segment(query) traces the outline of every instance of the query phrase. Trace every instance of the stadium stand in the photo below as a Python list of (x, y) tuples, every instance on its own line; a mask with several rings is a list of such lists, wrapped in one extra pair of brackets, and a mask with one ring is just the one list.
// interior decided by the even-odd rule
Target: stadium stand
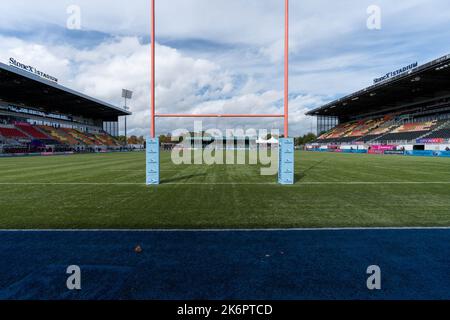
[(62, 128), (64, 129), (60, 129), (68, 136), (69, 136), (76, 141), (78, 141), (78, 144), (84, 144), (90, 146), (91, 146), (95, 145), (95, 141), (94, 141), (89, 137), (78, 131), (74, 129)]
[(29, 137), (24, 133), (20, 131), (12, 125), (1, 125), (0, 128), (0, 135), (4, 137), (4, 138), (21, 139), (29, 139)]
[(420, 138), (449, 138), (448, 135), (450, 128), (445, 125), (449, 123), (446, 120), (442, 121), (436, 119), (429, 121), (421, 122), (417, 122), (413, 119), (397, 121), (388, 116), (384, 118), (372, 119), (345, 124), (340, 125), (331, 131), (320, 136), (315, 142), (317, 143), (340, 144), (353, 142), (358, 143), (401, 143), (414, 141)]
[(33, 138), (38, 139), (42, 139), (47, 140), (45, 139), (50, 139), (50, 137), (46, 135), (34, 127), (30, 124), (26, 123), (21, 123), (17, 122), (19, 123), (15, 123), (15, 126), (21, 130), (23, 132), (24, 132)]
[(419, 138), (424, 136), (434, 130), (438, 125), (437, 119), (432, 121), (415, 123), (416, 122), (404, 124), (393, 130), (389, 133), (381, 136), (373, 140), (375, 141), (387, 143), (390, 142), (408, 142), (413, 141)]
[(119, 146), (119, 143), (112, 137), (106, 134), (102, 133), (103, 134), (96, 134), (95, 137), (105, 145), (111, 147)]
[(306, 145), (306, 149), (337, 152), (358, 151), (372, 153), (379, 152), (389, 154), (422, 154), (444, 156), (449, 156), (449, 154), (440, 155), (441, 152), (448, 152), (450, 148), (450, 54), (418, 67), (410, 71), (385, 80), (336, 100), (308, 112), (307, 115), (316, 117), (319, 136), (314, 142)]
[(425, 136), (422, 138), (431, 139), (450, 139), (450, 121), (446, 122), (445, 122), (440, 126), (436, 129)]
[(20, 72), (15, 68), (0, 62), (0, 156), (14, 154), (36, 154), (43, 153), (47, 154), (62, 152), (102, 152), (128, 150), (132, 149), (120, 142), (115, 137), (119, 136), (119, 118), (132, 114), (128, 111), (113, 105), (67, 88), (58, 84), (50, 84), (45, 80), (28, 73)]
[(47, 126), (41, 125), (43, 126), (38, 126), (39, 128), (48, 133), (51, 137), (57, 141), (62, 144), (71, 145), (78, 145), (81, 143), (80, 142), (65, 134), (65, 133), (58, 129), (53, 127)]
[(85, 138), (86, 137), (92, 141), (94, 145), (99, 146), (103, 146), (105, 145), (101, 140), (97, 138), (97, 135), (89, 133), (84, 133)]
[[(379, 118), (375, 119), (367, 119), (347, 124), (340, 125), (328, 133), (324, 134), (317, 139), (317, 142), (324, 143), (329, 143), (334, 144), (355, 142), (360, 141), (375, 129), (379, 128), (388, 123), (389, 119), (385, 118)], [(381, 131), (376, 131), (380, 134), (384, 133)]]
[(374, 129), (378, 127), (383, 123), (384, 123), (384, 119), (371, 119), (364, 121), (360, 121), (358, 122), (358, 126), (356, 127), (350, 132), (345, 136), (349, 137), (353, 137), (356, 138), (365, 136), (368, 133)]
[(377, 128), (367, 133), (368, 134), (362, 137), (355, 141), (361, 142), (368, 143), (366, 142), (374, 141), (383, 136), (387, 134), (399, 126), (392, 121), (386, 121), (383, 123)]

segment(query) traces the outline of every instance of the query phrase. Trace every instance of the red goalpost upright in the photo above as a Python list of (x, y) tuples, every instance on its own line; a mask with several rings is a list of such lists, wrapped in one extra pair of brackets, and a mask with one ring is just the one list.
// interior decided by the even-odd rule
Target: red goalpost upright
[(289, 0), (284, 0), (285, 4), (285, 26), (284, 49), (284, 114), (156, 114), (156, 107), (155, 93), (156, 83), (156, 15), (155, 0), (151, 0), (151, 124), (150, 137), (147, 141), (147, 185), (154, 185), (160, 184), (159, 153), (159, 140), (156, 136), (156, 118), (284, 118), (284, 138), (280, 139), (279, 175), (278, 180), (280, 184), (294, 184), (294, 143), (293, 139), (289, 138)]

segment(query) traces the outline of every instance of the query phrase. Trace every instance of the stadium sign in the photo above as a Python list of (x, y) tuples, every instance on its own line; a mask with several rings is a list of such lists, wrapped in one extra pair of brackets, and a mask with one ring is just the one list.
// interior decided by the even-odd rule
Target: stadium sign
[(52, 81), (57, 83), (58, 79), (43, 72), (39, 70), (32, 66), (23, 64), (19, 62), (13, 58), (10, 58), (9, 61), (10, 66), (12, 66), (28, 72), (36, 75), (47, 80)]
[(397, 70), (390, 72), (383, 76), (378, 78), (374, 79), (374, 84), (376, 84), (385, 81), (389, 79), (407, 72), (410, 71), (415, 68), (418, 67), (418, 61), (407, 66)]
[(440, 144), (445, 142), (443, 138), (422, 138), (424, 139), (420, 139), (416, 140), (416, 143), (431, 144)]

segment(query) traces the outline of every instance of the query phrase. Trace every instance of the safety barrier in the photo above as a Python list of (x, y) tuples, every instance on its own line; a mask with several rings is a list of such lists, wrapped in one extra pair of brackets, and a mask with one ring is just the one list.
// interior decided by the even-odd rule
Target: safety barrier
[(450, 151), (441, 151), (423, 150), (416, 150), (412, 151), (406, 151), (405, 154), (409, 156), (413, 156), (432, 157), (450, 157)]
[(432, 157), (450, 157), (450, 151), (443, 151), (421, 150), (408, 151), (398, 150), (385, 150), (381, 152), (380, 150), (352, 150), (330, 149), (315, 149), (307, 151), (318, 152), (323, 152), (344, 153), (367, 154), (367, 153), (371, 154), (388, 155), (402, 155), (411, 156)]

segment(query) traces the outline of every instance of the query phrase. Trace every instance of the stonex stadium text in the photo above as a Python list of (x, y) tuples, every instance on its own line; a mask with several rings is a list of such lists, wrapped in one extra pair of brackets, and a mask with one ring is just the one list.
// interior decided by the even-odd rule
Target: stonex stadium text
[(17, 61), (13, 58), (10, 58), (9, 63), (10, 65), (15, 67), (26, 71), (34, 74), (45, 79), (55, 82), (58, 82), (58, 79), (43, 72), (42, 72), (35, 68), (31, 66), (27, 65), (25, 65)]
[(374, 82), (375, 84), (389, 79), (411, 70), (417, 67), (418, 66), (418, 62), (416, 62), (407, 66), (392, 72), (390, 72), (383, 76), (379, 78), (374, 79)]

